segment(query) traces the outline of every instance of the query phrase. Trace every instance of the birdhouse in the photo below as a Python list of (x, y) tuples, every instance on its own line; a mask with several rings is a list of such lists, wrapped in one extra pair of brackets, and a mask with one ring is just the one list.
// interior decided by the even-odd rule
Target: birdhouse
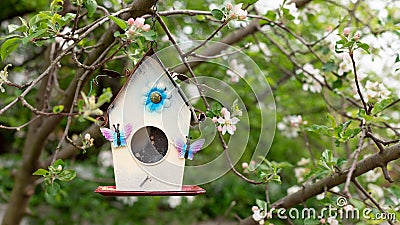
[(136, 66), (124, 85), (107, 110), (109, 128), (101, 128), (101, 131), (107, 140), (111, 141), (115, 180), (116, 186), (99, 186), (95, 192), (105, 195), (194, 195), (206, 192), (198, 186), (182, 186), (185, 163), (185, 148), (184, 144), (188, 135), (192, 116), (195, 116), (192, 108), (184, 94), (153, 51), (149, 50)]

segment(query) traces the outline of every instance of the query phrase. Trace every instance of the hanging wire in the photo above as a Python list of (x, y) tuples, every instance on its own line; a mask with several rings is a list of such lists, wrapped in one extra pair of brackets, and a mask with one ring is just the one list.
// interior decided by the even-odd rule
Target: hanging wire
[(103, 77), (108, 75), (104, 75), (100, 74), (102, 75), (97, 75), (95, 78), (91, 79), (90, 84), (90, 88), (88, 94), (88, 96), (90, 96), (93, 89), (93, 82), (97, 87), (98, 85), (98, 80), (97, 82), (98, 77)]
[[(156, 0), (152, 8), (152, 29), (155, 33), (156, 31), (156, 25), (155, 27), (156, 22), (157, 18), (156, 20), (156, 14), (158, 9), (157, 4), (158, 0)], [(154, 41), (151, 41), (150, 47), (154, 49), (155, 51), (157, 48), (157, 43), (154, 39)]]

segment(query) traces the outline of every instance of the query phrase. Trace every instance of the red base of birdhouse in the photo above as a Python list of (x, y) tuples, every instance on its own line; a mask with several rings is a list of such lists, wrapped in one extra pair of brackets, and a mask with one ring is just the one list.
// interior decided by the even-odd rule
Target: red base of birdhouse
[(200, 187), (195, 185), (186, 185), (182, 186), (181, 190), (175, 191), (121, 191), (116, 189), (116, 186), (98, 186), (95, 192), (100, 194), (104, 196), (193, 196), (206, 193), (206, 191)]

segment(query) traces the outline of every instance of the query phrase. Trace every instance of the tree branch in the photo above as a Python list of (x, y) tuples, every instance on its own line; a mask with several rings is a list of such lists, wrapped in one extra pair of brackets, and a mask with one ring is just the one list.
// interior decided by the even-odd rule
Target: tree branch
[[(271, 205), (271, 207), (278, 208), (285, 208), (287, 209), (295, 206), (303, 202), (312, 197), (324, 192), (325, 188), (329, 189), (341, 184), (345, 182), (349, 172), (349, 168), (342, 173), (338, 173), (332, 176), (324, 178), (313, 184), (305, 186), (297, 192), (282, 198)], [(358, 162), (353, 173), (353, 177), (357, 177), (369, 171), (386, 164), (392, 161), (400, 159), (400, 144), (396, 144), (396, 145), (386, 148), (384, 152), (377, 153)], [(250, 216), (240, 222), (239, 225), (246, 225), (257, 224)]]

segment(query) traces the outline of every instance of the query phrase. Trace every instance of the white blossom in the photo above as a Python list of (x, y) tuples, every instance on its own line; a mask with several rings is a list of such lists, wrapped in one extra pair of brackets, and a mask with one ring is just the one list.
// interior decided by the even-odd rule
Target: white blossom
[(302, 187), (295, 185), (287, 189), (287, 193), (288, 195), (293, 194), (302, 189), (300, 188)]
[(321, 200), (325, 198), (325, 192), (322, 193), (317, 195), (316, 198), (317, 200)]
[(311, 161), (309, 160), (311, 159), (307, 158), (302, 157), (297, 163), (298, 166), (302, 166), (306, 165)]
[(168, 203), (171, 208), (175, 208), (181, 204), (182, 200), (182, 196), (170, 196), (168, 199)]
[(364, 174), (365, 177), (365, 181), (368, 182), (375, 182), (381, 175), (381, 173), (377, 172), (375, 170), (371, 170)]
[(345, 73), (352, 71), (353, 67), (352, 66), (352, 62), (350, 56), (346, 53), (344, 53), (340, 55), (342, 59), (343, 60), (339, 63), (338, 74), (339, 75), (343, 75)]
[(328, 224), (331, 225), (338, 225), (339, 224), (338, 220), (335, 219), (335, 217), (329, 217), (327, 220)]
[(287, 137), (290, 138), (296, 138), (298, 135), (299, 130), (300, 132), (300, 125), (305, 124), (306, 124), (306, 121), (303, 121), (301, 115), (290, 115), (292, 116), (287, 116), (283, 118), (281, 122), (278, 122), (277, 126), (278, 130), (282, 131), (282, 134)]
[(138, 197), (132, 196), (118, 196), (117, 198), (116, 196), (117, 201), (119, 201), (123, 203), (124, 205), (133, 206), (134, 203), (138, 201)]
[[(236, 130), (236, 128), (235, 124), (237, 124), (240, 120), (236, 117), (232, 117), (231, 119), (230, 113), (228, 110), (224, 110), (224, 117), (219, 117), (217, 120), (218, 123), (220, 123), (220, 125), (218, 129), (223, 135), (227, 132), (232, 135), (233, 135)], [(227, 108), (222, 108), (225, 109)], [(221, 111), (222, 113), (222, 110)]]
[(2, 86), (3, 83), (5, 83), (9, 82), (8, 77), (8, 73), (7, 69), (9, 66), (13, 66), (11, 64), (7, 64), (1, 72), (0, 70), (0, 91), (4, 93), (5, 91), (5, 90)]
[(367, 80), (365, 87), (365, 96), (364, 96), (367, 102), (376, 101), (380, 101), (386, 99), (388, 99), (391, 93), (385, 86), (384, 84), (377, 82), (372, 82), (369, 80)]
[(244, 64), (242, 63), (237, 63), (239, 62), (235, 59), (234, 58), (231, 62), (230, 60), (230, 66), (228, 70), (227, 69), (226, 74), (230, 76), (230, 80), (232, 83), (236, 83), (239, 82), (240, 77), (244, 78), (247, 72), (247, 69), (246, 69)]
[(380, 199), (384, 197), (384, 192), (382, 188), (379, 186), (371, 183), (367, 185), (367, 186), (373, 197), (377, 198), (375, 199)]
[(300, 183), (304, 181), (304, 177), (309, 171), (309, 169), (301, 167), (296, 168), (294, 169), (295, 177), (297, 178), (297, 182)]
[(111, 151), (102, 151), (98, 154), (98, 158), (97, 160), (99, 165), (103, 167), (112, 167), (113, 165), (113, 160)]
[(310, 64), (308, 63), (303, 66), (303, 70), (297, 70), (295, 74), (299, 74), (303, 72), (304, 69), (304, 73), (306, 77), (306, 78), (305, 82), (302, 87), (304, 91), (310, 90), (308, 91), (315, 93), (320, 93), (322, 89), (322, 87), (320, 83), (324, 82), (324, 80), (319, 69), (315, 69), (312, 64)]

